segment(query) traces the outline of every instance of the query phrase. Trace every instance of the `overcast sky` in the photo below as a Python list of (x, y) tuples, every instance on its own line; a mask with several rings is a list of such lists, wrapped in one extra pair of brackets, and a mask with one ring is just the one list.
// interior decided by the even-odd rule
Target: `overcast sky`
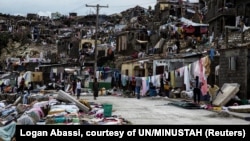
[(157, 1), (158, 0), (0, 0), (0, 13), (7, 14), (15, 15), (19, 15), (26, 16), (28, 12), (29, 13), (35, 13), (44, 16), (50, 16), (51, 11), (52, 12), (58, 12), (64, 15), (68, 15), (71, 12), (75, 12), (79, 15), (85, 15), (92, 14), (96, 13), (96, 8), (94, 7), (87, 7), (86, 4), (91, 6), (95, 6), (98, 4), (101, 6), (108, 6), (108, 8), (100, 8), (99, 14), (104, 14), (111, 15), (109, 14), (119, 13), (127, 9), (132, 8), (138, 5), (142, 7), (147, 8), (152, 5), (153, 10), (155, 5)]

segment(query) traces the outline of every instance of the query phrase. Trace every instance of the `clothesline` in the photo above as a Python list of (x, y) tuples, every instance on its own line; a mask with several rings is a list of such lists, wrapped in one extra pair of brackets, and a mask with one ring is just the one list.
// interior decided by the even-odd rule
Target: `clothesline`
[[(160, 80), (161, 76), (165, 78), (163, 79), (168, 79), (172, 87), (176, 87), (177, 84), (176, 84), (178, 81), (178, 86), (182, 85), (179, 83), (185, 84), (186, 90), (190, 90), (190, 82), (195, 76), (199, 76), (200, 80), (203, 84), (202, 89), (202, 93), (205, 94), (207, 93), (207, 78), (210, 72), (209, 73), (210, 67), (210, 60), (209, 56), (207, 56), (202, 58), (190, 64), (184, 66), (175, 70), (169, 71), (170, 72), (165, 71), (164, 74), (159, 74), (151, 76), (145, 76), (140, 78), (149, 80), (147, 79), (158, 78), (156, 79)], [(129, 80), (134, 77), (137, 78), (136, 76), (129, 76), (122, 74), (122, 79), (126, 78)], [(157, 86), (159, 83), (157, 82), (159, 81), (153, 83)], [(182, 78), (184, 79), (179, 79)], [(180, 82), (181, 81), (183, 82)]]

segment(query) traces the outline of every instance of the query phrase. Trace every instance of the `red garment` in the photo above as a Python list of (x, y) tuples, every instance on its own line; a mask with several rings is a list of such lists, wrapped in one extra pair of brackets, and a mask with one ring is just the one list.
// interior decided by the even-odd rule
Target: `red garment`
[(200, 27), (200, 33), (202, 34), (206, 34), (208, 32), (208, 28), (206, 27)]
[(133, 76), (131, 83), (132, 86), (135, 86), (136, 82), (134, 77)]
[(138, 52), (136, 52), (132, 54), (133, 59), (134, 58), (138, 58)]
[(20, 82), (20, 86), (23, 87), (24, 87), (25, 83), (24, 79), (23, 78)]
[(200, 74), (200, 79), (202, 83), (201, 91), (203, 96), (207, 94), (208, 89), (207, 84), (207, 82), (203, 73), (203, 66), (202, 59), (199, 60)]
[(110, 47), (108, 50), (108, 55), (111, 55), (113, 51), (112, 50)]
[(191, 26), (184, 26), (183, 28), (186, 34), (187, 33), (194, 33), (195, 32), (195, 28), (194, 27), (190, 25)]

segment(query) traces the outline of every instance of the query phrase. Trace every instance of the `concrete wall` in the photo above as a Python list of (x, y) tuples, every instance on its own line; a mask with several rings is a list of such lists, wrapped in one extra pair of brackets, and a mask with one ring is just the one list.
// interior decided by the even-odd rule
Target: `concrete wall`
[(164, 70), (165, 68), (164, 72), (165, 71), (169, 70), (169, 60), (163, 59), (159, 59), (161, 60), (154, 60), (153, 63), (153, 75), (157, 75), (156, 68), (158, 66), (164, 66)]
[(235, 17), (236, 15), (239, 16), (249, 16), (249, 12), (246, 10), (249, 9), (249, 1), (243, 0), (235, 0), (235, 5), (232, 7), (230, 7), (226, 10), (220, 10), (220, 9), (224, 4), (225, 1), (223, 0), (209, 0), (208, 3), (208, 11), (206, 17), (205, 16), (206, 22), (208, 22), (210, 26), (209, 30), (211, 34), (212, 32), (212, 26), (214, 29), (215, 36), (217, 36), (221, 34), (224, 30), (224, 28), (223, 30), (224, 25), (231, 25), (235, 23), (236, 22), (230, 22), (232, 21), (228, 19), (233, 16)]
[[(242, 98), (246, 98), (250, 96), (247, 96), (247, 85), (248, 87), (247, 80), (248, 76), (247, 67), (248, 69), (247, 63), (249, 59), (248, 58), (248, 49), (244, 48), (235, 48), (233, 49), (229, 49), (221, 50), (220, 53), (220, 60), (219, 79), (219, 86), (221, 86), (225, 83), (236, 83), (240, 84), (240, 90), (238, 94), (239, 97)], [(230, 57), (236, 57), (236, 70), (230, 70), (230, 68), (229, 61)]]
[[(144, 71), (144, 74), (142, 74), (142, 78), (143, 76), (147, 76), (149, 75), (147, 67), (147, 63), (145, 63), (147, 62), (143, 63), (143, 68), (141, 68), (140, 67), (141, 64), (138, 62), (133, 62), (129, 63), (126, 63), (122, 64), (121, 69), (121, 74), (125, 74), (124, 75), (126, 74), (126, 70), (128, 70), (128, 76), (135, 76), (139, 74), (137, 73), (143, 73)], [(141, 69), (137, 69), (135, 68), (139, 68)]]
[[(249, 88), (248, 83), (250, 83), (250, 74), (249, 76), (250, 72), (250, 67), (247, 67), (247, 76), (246, 80), (247, 78), (246, 91), (246, 98), (249, 99), (250, 99), (250, 86)], [(250, 51), (248, 48), (247, 53), (248, 51), (247, 60), (247, 66), (250, 66), (250, 62), (249, 57)]]

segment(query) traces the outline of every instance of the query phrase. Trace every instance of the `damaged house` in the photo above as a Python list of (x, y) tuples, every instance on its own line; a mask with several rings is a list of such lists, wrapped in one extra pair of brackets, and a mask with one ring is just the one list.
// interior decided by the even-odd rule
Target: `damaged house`
[(211, 34), (214, 32), (214, 37), (220, 37), (222, 32), (224, 35), (225, 33), (225, 26), (231, 26), (240, 27), (240, 22), (243, 21), (247, 26), (249, 25), (250, 5), (249, 1), (241, 0), (208, 0), (207, 4), (208, 8), (208, 9), (206, 17), (206, 22), (210, 25), (209, 30)]
[(239, 84), (239, 92), (236, 94), (242, 99), (249, 99), (249, 91), (248, 84), (250, 79), (248, 74), (249, 70), (248, 64), (249, 60), (248, 56), (249, 48), (248, 50), (249, 42), (249, 17), (250, 13), (248, 9), (249, 9), (249, 2), (241, 0), (210, 0), (207, 2), (208, 10), (205, 20), (209, 23), (209, 27), (210, 35), (215, 43), (215, 48), (219, 49), (220, 54), (218, 58), (214, 60), (219, 60), (217, 67), (216, 82), (221, 86), (226, 83), (234, 83)]

